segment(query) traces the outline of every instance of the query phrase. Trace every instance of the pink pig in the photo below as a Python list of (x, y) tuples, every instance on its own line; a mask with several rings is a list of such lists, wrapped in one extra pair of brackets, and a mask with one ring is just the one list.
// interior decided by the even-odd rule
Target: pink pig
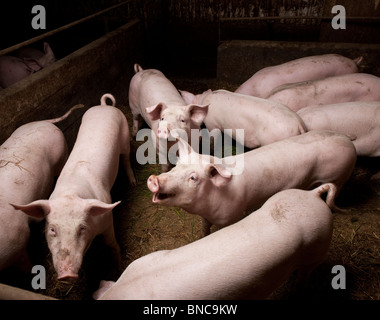
[(251, 211), (258, 208), (271, 196), (279, 191), (291, 188), (309, 189), (326, 182), (335, 183), (339, 191), (348, 179), (355, 165), (356, 159), (356, 152), (354, 146), (348, 137), (328, 131), (311, 131), (304, 134), (285, 139), (242, 154), (221, 159), (196, 153), (186, 142), (180, 139), (179, 148), (179, 159), (177, 165), (169, 172), (163, 173), (158, 176), (152, 175), (148, 178), (147, 185), (153, 195), (153, 203), (168, 206), (175, 206), (180, 207), (192, 214), (197, 214), (204, 218), (204, 224), (203, 235), (209, 233), (210, 224), (225, 226), (242, 219), (246, 210)]
[[(94, 298), (102, 300), (142, 299), (146, 300), (157, 299), (163, 300), (178, 299), (182, 300), (237, 299), (265, 299), (288, 279), (294, 271), (298, 270), (296, 282), (297, 288), (306, 287), (309, 274), (325, 260), (331, 240), (333, 228), (331, 209), (336, 191), (335, 185), (328, 183), (309, 191), (291, 189), (279, 192), (267, 200), (262, 207), (237, 223), (215, 232), (207, 237), (173, 250), (162, 250), (144, 256), (132, 262), (116, 282), (102, 281), (99, 290), (94, 293)], [(320, 197), (327, 192), (326, 203)]]
[(308, 130), (330, 130), (351, 136), (358, 156), (363, 156), (376, 157), (380, 156), (380, 101), (367, 102), (361, 101), (356, 101), (327, 105), (321, 105), (309, 106), (298, 111), (299, 116), (303, 119)]
[(114, 232), (112, 210), (120, 201), (112, 204), (110, 192), (118, 172), (120, 154), (122, 154), (127, 174), (133, 186), (136, 182), (129, 161), (129, 129), (127, 121), (123, 113), (117, 107), (106, 105), (106, 98), (110, 98), (115, 106), (115, 101), (112, 95), (106, 94), (101, 97), (101, 105), (90, 108), (83, 116), (77, 139), (66, 163), (58, 179), (54, 190), (49, 199), (36, 201), (26, 205), (14, 206), (32, 216), (42, 218), (46, 216), (46, 239), (53, 258), (53, 263), (58, 275), (58, 279), (76, 279), (82, 263), (83, 257), (95, 236), (103, 234), (105, 241), (114, 251), (117, 257), (119, 253), (119, 247), (116, 241)]
[(266, 99), (284, 104), (294, 111), (297, 111), (309, 105), (320, 105), (354, 101), (380, 101), (380, 78), (370, 74), (360, 73), (356, 73), (321, 79), (322, 80), (309, 81), (281, 86), (273, 90)]
[[(209, 105), (208, 113), (203, 121), (209, 131), (216, 129), (223, 130), (228, 129), (232, 129), (232, 137), (240, 143), (248, 148), (254, 148), (269, 144), (286, 138), (292, 136), (305, 133), (306, 130), (302, 120), (296, 113), (285, 106), (275, 102), (246, 95), (230, 92), (226, 90), (219, 90), (213, 91), (209, 90), (201, 94), (195, 95), (186, 91), (180, 91), (182, 96), (187, 103), (196, 103)], [(240, 141), (236, 134), (236, 129), (244, 129), (244, 141)]]
[(358, 72), (358, 65), (362, 62), (362, 57), (353, 60), (337, 54), (326, 54), (324, 55), (308, 56), (281, 64), (264, 68), (258, 71), (238, 88), (235, 92), (254, 96), (264, 98), (268, 96), (271, 90), (281, 85), (298, 82), (321, 79), (329, 77)]
[[(129, 90), (129, 103), (133, 116), (133, 136), (136, 136), (140, 126), (141, 116), (152, 130), (151, 132), (152, 138), (155, 143), (157, 149), (159, 150), (159, 140), (169, 140), (171, 130), (182, 129), (187, 135), (187, 137), (191, 137), (191, 129), (199, 129), (207, 113), (208, 109), (208, 105), (186, 104), (178, 91), (170, 81), (166, 78), (162, 72), (154, 69), (143, 70), (138, 64), (135, 64), (135, 74), (131, 80)], [(169, 164), (162, 164), (162, 170), (166, 172), (169, 168)], [(174, 141), (168, 141), (167, 150), (175, 143), (175, 138)]]
[(26, 250), (30, 234), (29, 223), (35, 220), (13, 207), (10, 203), (26, 203), (40, 199), (48, 198), (53, 187), (54, 177), (58, 176), (67, 158), (68, 152), (65, 138), (63, 134), (54, 124), (66, 118), (75, 109), (84, 105), (77, 105), (72, 108), (62, 117), (50, 120), (38, 121), (25, 124), (15, 130), (12, 134), (0, 147), (0, 270), (15, 265), (30, 273), (31, 265)]
[(37, 49), (34, 50), (25, 48), (23, 51), (20, 51), (20, 57), (6, 56), (0, 57), (0, 85), (3, 89), (8, 87), (33, 73), (38, 71), (43, 68), (51, 64), (56, 61), (54, 54), (49, 45), (45, 41), (44, 45), (44, 49), (45, 53), (40, 52), (39, 55)]

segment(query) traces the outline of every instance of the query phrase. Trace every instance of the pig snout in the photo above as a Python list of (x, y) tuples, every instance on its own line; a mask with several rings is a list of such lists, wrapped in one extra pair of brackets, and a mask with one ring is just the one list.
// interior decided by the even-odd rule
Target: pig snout
[(79, 277), (77, 270), (81, 264), (82, 261), (77, 261), (83, 259), (78, 259), (79, 257), (74, 258), (76, 257), (71, 256), (70, 251), (71, 250), (65, 249), (59, 249), (58, 253), (56, 257), (53, 254), (53, 260), (55, 267), (57, 271), (57, 279), (60, 280), (70, 280), (74, 281), (78, 279)]
[(159, 190), (159, 182), (157, 176), (153, 175), (152, 175), (148, 178), (147, 183), (147, 185), (150, 191), (154, 193), (158, 192)]
[(169, 138), (170, 134), (170, 129), (165, 126), (160, 126), (157, 130), (157, 137), (160, 139), (165, 139), (167, 140)]
[(67, 281), (65, 280), (70, 280), (74, 281), (78, 279), (79, 278), (78, 274), (76, 274), (72, 272), (67, 272), (65, 273), (59, 274), (58, 276), (58, 280), (63, 281), (63, 280)]

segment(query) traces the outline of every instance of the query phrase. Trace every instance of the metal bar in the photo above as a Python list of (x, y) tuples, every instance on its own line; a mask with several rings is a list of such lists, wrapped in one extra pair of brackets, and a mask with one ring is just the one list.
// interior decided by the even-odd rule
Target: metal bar
[(3, 284), (0, 283), (0, 300), (57, 300), (57, 299), (30, 291), (11, 286)]
[(60, 27), (48, 32), (41, 35), (25, 41), (7, 48), (0, 51), (0, 56), (4, 55), (21, 48), (22, 47), (26, 46), (53, 35), (59, 32), (63, 31), (79, 24), (94, 18), (105, 13), (109, 11), (117, 8), (121, 6), (134, 1), (135, 0), (127, 0), (121, 3), (120, 3), (91, 15)]
[[(326, 20), (330, 20), (334, 18), (334, 16), (268, 16), (266, 17), (253, 17), (231, 18), (222, 18), (218, 19), (222, 22), (225, 21), (245, 21), (266, 20), (298, 20), (307, 19)], [(346, 17), (346, 21), (350, 20), (351, 21), (357, 21), (380, 22), (380, 17)]]

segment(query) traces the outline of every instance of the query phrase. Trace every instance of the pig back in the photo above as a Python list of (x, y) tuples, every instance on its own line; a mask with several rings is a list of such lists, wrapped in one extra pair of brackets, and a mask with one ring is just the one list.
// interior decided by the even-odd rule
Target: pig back
[[(314, 191), (286, 190), (271, 197), (264, 206), (240, 221), (215, 232), (204, 238), (173, 250), (157, 251), (142, 257), (132, 262), (113, 286), (105, 292), (101, 299), (259, 299), (263, 299), (286, 280), (302, 263), (310, 265), (321, 262), (325, 255), (331, 238), (332, 226), (332, 216), (329, 208)], [(310, 253), (311, 258), (306, 259), (305, 252)], [(232, 244), (230, 239), (240, 239)]]
[(6, 196), (9, 202), (18, 203), (26, 203), (41, 198), (46, 198), (51, 190), (54, 176), (59, 174), (67, 157), (67, 148), (66, 141), (62, 132), (54, 125), (45, 121), (39, 121), (26, 124), (18, 128), (14, 132), (0, 147), (0, 158), (1, 194)]
[(279, 191), (292, 188), (306, 189), (307, 190), (325, 182), (331, 182), (337, 184), (338, 191), (348, 179), (352, 172), (356, 161), (356, 152), (354, 146), (348, 137), (329, 131), (311, 131), (304, 134), (288, 138), (259, 148), (246, 153), (244, 159), (244, 168), (243, 175), (237, 177), (236, 182), (245, 186), (238, 189), (246, 190), (246, 196), (249, 200), (248, 209), (255, 209), (262, 204), (272, 195)]

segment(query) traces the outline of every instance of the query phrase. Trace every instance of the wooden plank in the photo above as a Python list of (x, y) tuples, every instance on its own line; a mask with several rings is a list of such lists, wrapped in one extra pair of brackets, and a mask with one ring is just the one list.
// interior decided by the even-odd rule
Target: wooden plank
[[(4, 142), (16, 128), (28, 122), (58, 117), (65, 113), (71, 106), (81, 103), (85, 105), (84, 109), (76, 111), (74, 115), (57, 125), (64, 131), (70, 146), (75, 138), (81, 116), (89, 107), (99, 104), (100, 96), (107, 92), (114, 92), (114, 88), (121, 82), (125, 84), (125, 91), (128, 91), (129, 80), (133, 75), (133, 63), (142, 60), (143, 37), (142, 25), (140, 21), (136, 19), (65, 57), (52, 65), (24, 79), (5, 89), (0, 91), (0, 143)], [(122, 102), (116, 95), (117, 103)]]
[(30, 291), (3, 284), (0, 283), (0, 300), (57, 300), (57, 299), (37, 293)]

